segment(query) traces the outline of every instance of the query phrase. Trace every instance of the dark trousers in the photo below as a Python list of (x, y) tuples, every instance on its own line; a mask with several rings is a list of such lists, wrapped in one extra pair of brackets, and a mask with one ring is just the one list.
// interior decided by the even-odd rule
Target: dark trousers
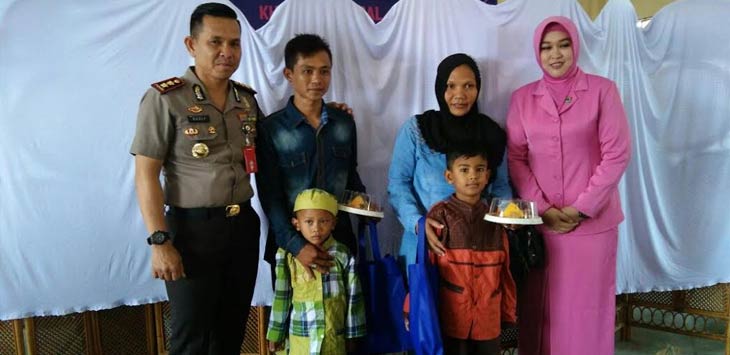
[(448, 337), (444, 337), (443, 341), (444, 343), (444, 355), (500, 355), (500, 339), (499, 337), (495, 339), (481, 341), (468, 339), (457, 339)]
[(257, 274), (259, 250), (260, 220), (250, 204), (242, 204), (240, 215), (226, 218), (223, 214), (207, 216), (184, 216), (173, 211), (165, 217), (173, 236), (173, 242), (182, 257), (186, 278), (166, 283), (171, 313), (170, 355), (239, 355)]

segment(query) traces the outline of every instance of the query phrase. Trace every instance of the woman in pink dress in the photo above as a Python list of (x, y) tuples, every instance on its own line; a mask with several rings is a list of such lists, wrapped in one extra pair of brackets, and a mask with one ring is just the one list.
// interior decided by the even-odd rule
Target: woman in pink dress
[(541, 79), (520, 88), (513, 93), (507, 120), (509, 170), (517, 193), (521, 198), (535, 201), (544, 222), (542, 227), (546, 245), (546, 265), (544, 269), (531, 271), (519, 303), (519, 355), (609, 355), (614, 353), (615, 281), (618, 226), (623, 218), (617, 185), (629, 162), (631, 151), (628, 123), (616, 84), (605, 78), (584, 73), (577, 65), (580, 41), (575, 25), (566, 17), (550, 17), (543, 21), (534, 32), (534, 47), (537, 61), (544, 73)]

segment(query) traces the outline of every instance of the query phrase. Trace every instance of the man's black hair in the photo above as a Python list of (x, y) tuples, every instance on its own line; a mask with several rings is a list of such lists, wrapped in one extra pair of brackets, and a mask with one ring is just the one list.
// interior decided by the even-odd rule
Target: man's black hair
[(199, 32), (203, 22), (203, 17), (207, 15), (215, 17), (221, 17), (236, 20), (240, 27), (240, 22), (238, 21), (236, 12), (228, 6), (220, 3), (204, 3), (195, 8), (195, 9), (191, 15), (190, 22), (190, 36), (196, 37)]
[(307, 57), (311, 56), (321, 51), (325, 51), (329, 57), (331, 63), (332, 61), (332, 54), (328, 43), (321, 37), (315, 34), (298, 34), (286, 44), (285, 51), (285, 67), (292, 70), (298, 60), (298, 56)]

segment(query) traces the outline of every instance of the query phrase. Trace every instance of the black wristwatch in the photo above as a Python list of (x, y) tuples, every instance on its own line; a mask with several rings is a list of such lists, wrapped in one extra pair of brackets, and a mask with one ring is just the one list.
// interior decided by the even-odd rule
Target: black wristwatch
[(147, 243), (150, 245), (159, 245), (163, 244), (168, 240), (170, 239), (170, 235), (169, 232), (165, 231), (158, 230), (154, 232), (147, 238)]

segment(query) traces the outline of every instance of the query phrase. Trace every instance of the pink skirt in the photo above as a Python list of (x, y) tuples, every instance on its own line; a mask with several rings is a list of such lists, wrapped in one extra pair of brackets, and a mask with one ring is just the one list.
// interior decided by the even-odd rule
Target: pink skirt
[(531, 270), (518, 296), (519, 341), (518, 348), (519, 355), (614, 355), (614, 347), (616, 268), (616, 258), (618, 229), (614, 228), (605, 232), (587, 235), (559, 234), (545, 233), (546, 265), (543, 270)]

